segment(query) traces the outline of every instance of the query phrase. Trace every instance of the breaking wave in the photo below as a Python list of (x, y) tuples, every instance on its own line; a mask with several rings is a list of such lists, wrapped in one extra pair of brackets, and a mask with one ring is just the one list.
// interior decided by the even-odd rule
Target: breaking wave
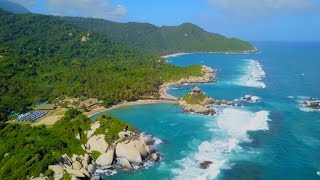
[(245, 72), (245, 74), (238, 80), (237, 84), (243, 86), (261, 88), (266, 88), (266, 86), (262, 79), (266, 75), (261, 64), (258, 61), (254, 60), (247, 60), (248, 64), (246, 67)]
[[(226, 108), (221, 111), (209, 125), (213, 134), (219, 134), (210, 140), (202, 142), (198, 147), (196, 152), (188, 157), (182, 159), (177, 162), (181, 168), (173, 169), (173, 173), (176, 175), (176, 179), (212, 179), (218, 176), (222, 169), (230, 168), (230, 163), (227, 162), (233, 151), (241, 150), (240, 143), (243, 142), (251, 142), (250, 138), (248, 134), (249, 131), (268, 130), (269, 111), (252, 112), (235, 108)], [(209, 162), (211, 163), (207, 169), (200, 169), (199, 164), (205, 161)]]

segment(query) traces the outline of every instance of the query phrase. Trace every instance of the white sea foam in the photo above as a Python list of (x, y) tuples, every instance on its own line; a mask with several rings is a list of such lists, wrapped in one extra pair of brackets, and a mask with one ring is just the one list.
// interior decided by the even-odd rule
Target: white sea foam
[(192, 53), (174, 53), (176, 54), (171, 54), (163, 56), (161, 57), (166, 59), (167, 59), (167, 58), (180, 56), (183, 55), (187, 55)]
[(262, 88), (266, 88), (266, 86), (262, 79), (266, 75), (261, 64), (257, 61), (253, 60), (248, 60), (248, 64), (245, 70), (246, 71), (244, 76), (241, 77), (237, 82), (238, 85), (250, 87)]
[[(269, 112), (267, 111), (252, 112), (245, 110), (234, 108), (225, 108), (216, 116), (216, 120), (209, 123), (210, 129), (217, 134), (222, 135), (218, 137), (215, 136), (210, 140), (202, 142), (198, 147), (197, 152), (189, 156), (178, 161), (181, 168), (172, 170), (176, 177), (176, 179), (212, 179), (218, 176), (222, 169), (230, 168), (230, 164), (228, 161), (230, 157), (232, 152), (243, 149), (238, 145), (242, 142), (246, 142), (250, 141), (248, 134), (249, 131), (267, 130), (269, 129), (267, 121), (268, 121)], [(204, 161), (210, 161), (213, 163), (206, 169), (200, 169), (198, 164)]]
[(299, 96), (295, 97), (293, 96), (289, 96), (287, 97), (294, 100), (298, 103), (298, 107), (301, 111), (308, 112), (320, 112), (320, 109), (314, 109), (307, 106), (307, 104), (314, 102), (320, 102), (320, 100), (316, 98), (312, 97), (304, 96)]

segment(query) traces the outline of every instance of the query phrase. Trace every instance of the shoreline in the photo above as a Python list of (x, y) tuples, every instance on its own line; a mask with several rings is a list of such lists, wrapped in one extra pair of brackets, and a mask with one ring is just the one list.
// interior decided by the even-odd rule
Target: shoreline
[(256, 53), (260, 52), (255, 46), (253, 50), (243, 51), (235, 52), (229, 51), (231, 52), (208, 52), (204, 51), (202, 52), (203, 51), (193, 52), (184, 52), (174, 53), (163, 55), (161, 57), (166, 59), (172, 57), (176, 57), (184, 55), (195, 54), (205, 53), (214, 54), (245, 54)]
[(163, 99), (148, 99), (146, 100), (140, 100), (128, 102), (125, 101), (109, 107), (108, 108), (104, 107), (99, 107), (92, 110), (93, 111), (82, 113), (85, 115), (89, 117), (89, 118), (95, 115), (105, 112), (122, 107), (138, 105), (151, 104), (177, 104), (179, 103), (175, 100)]
[(179, 104), (178, 99), (178, 98), (174, 96), (167, 93), (169, 86), (174, 85), (182, 84), (187, 82), (189, 84), (204, 83), (213, 82), (213, 79), (216, 79), (216, 75), (215, 70), (207, 66), (202, 66), (202, 72), (205, 73), (201, 76), (197, 77), (192, 77), (184, 78), (174, 82), (167, 82), (159, 86), (159, 92), (160, 98), (158, 99), (151, 99), (132, 101), (130, 102), (124, 101), (112, 106), (107, 108), (105, 107), (99, 107), (95, 108), (89, 112), (85, 112), (84, 115), (88, 116), (89, 118), (95, 115), (115, 109), (122, 107), (130, 106), (134, 105), (151, 104), (159, 104), (164, 103), (175, 104)]

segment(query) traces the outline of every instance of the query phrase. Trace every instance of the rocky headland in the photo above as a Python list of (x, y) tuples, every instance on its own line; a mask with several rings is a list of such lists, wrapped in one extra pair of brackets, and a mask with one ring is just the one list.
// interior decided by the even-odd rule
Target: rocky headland
[(202, 66), (202, 70), (201, 68), (202, 76), (191, 76), (187, 78), (183, 78), (176, 82), (175, 84), (181, 84), (198, 83), (207, 83), (215, 81), (216, 77), (216, 70), (210, 67), (203, 65)]
[[(143, 134), (135, 130), (129, 130), (128, 126), (117, 134), (118, 139), (112, 142), (107, 136), (110, 129), (104, 128), (107, 121), (98, 120), (91, 124), (90, 129), (86, 130), (84, 133), (86, 137), (87, 141), (80, 145), (85, 153), (81, 155), (74, 154), (70, 155), (64, 154), (59, 162), (47, 168), (53, 172), (53, 176), (55, 180), (61, 180), (68, 176), (73, 180), (82, 179), (86, 179), (97, 180), (101, 179), (100, 174), (113, 175), (119, 170), (132, 171), (136, 169), (144, 168), (148, 165), (158, 161), (161, 159), (161, 154), (153, 148), (157, 140), (150, 135)], [(40, 180), (49, 178), (41, 176), (36, 178), (30, 178)], [(76, 137), (80, 142), (81, 136), (79, 133)]]

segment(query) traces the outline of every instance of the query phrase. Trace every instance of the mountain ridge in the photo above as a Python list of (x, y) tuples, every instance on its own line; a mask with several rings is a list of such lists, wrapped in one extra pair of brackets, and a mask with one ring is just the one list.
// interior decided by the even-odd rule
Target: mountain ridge
[(161, 54), (168, 54), (178, 52), (233, 52), (256, 51), (256, 48), (248, 42), (235, 38), (228, 38), (220, 34), (207, 32), (202, 28), (189, 22), (183, 23), (178, 26), (158, 26), (148, 23), (131, 22), (125, 23), (120, 23), (102, 19), (75, 17), (60, 17), (71, 24), (83, 29), (90, 30), (109, 37), (116, 41), (125, 43), (140, 50), (150, 52)]
[(22, 14), (31, 13), (28, 9), (21, 5), (17, 3), (5, 0), (0, 0), (0, 9), (2, 9), (9, 12), (18, 14)]

